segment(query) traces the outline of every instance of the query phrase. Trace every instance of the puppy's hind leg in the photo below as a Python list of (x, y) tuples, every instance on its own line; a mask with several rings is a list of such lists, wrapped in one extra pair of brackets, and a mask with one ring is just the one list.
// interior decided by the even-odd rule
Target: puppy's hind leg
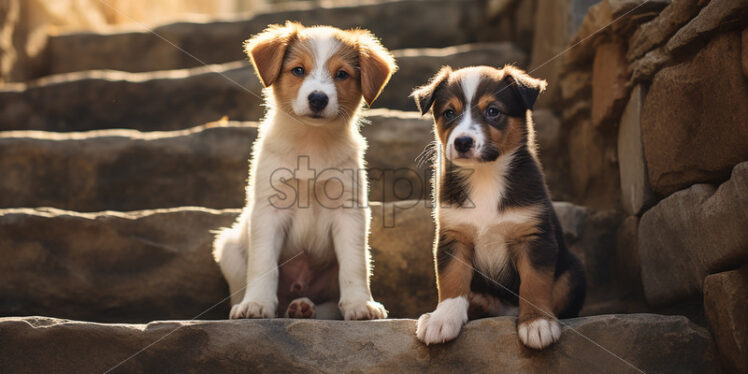
[(215, 239), (213, 247), (213, 253), (215, 260), (218, 264), (224, 277), (228, 283), (232, 306), (241, 302), (243, 298), (246, 285), (247, 253), (247, 241), (242, 239), (242, 226), (246, 224), (243, 220), (245, 215), (243, 213), (238, 222), (231, 228), (225, 228), (218, 232)]

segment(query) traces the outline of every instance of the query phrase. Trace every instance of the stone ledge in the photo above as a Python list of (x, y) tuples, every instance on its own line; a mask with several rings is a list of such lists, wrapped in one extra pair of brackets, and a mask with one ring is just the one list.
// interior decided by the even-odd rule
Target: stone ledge
[[(262, 88), (248, 63), (240, 61), (187, 69), (134, 73), (106, 70), (88, 71), (45, 77), (32, 82), (11, 84), (0, 88), (0, 130), (84, 131), (114, 128), (131, 128), (145, 131), (178, 130), (226, 117), (237, 121), (258, 120), (264, 113), (261, 96)], [(413, 88), (426, 82), (442, 65), (450, 65), (456, 68), (481, 64), (497, 66), (513, 63), (524, 67), (526, 54), (510, 43), (478, 43), (437, 49), (425, 49), (422, 57), (419, 50), (394, 51), (400, 69), (374, 104), (374, 108), (386, 108), (404, 110), (416, 110), (415, 103), (409, 96)]]
[[(212, 230), (231, 225), (240, 210), (217, 210), (193, 207), (141, 211), (81, 213), (49, 208), (32, 209), (22, 208), (0, 210), (0, 274), (4, 275), (0, 287), (0, 315), (40, 315), (105, 322), (140, 322), (153, 320), (190, 318), (228, 297), (227, 286), (211, 255)], [(436, 293), (432, 249), (434, 226), (430, 210), (423, 201), (402, 201), (394, 203), (371, 203), (372, 215), (370, 242), (374, 264), (372, 290), (374, 297), (388, 308), (392, 317), (415, 317), (436, 307)], [(594, 305), (601, 286), (610, 278), (611, 245), (608, 238), (617, 229), (604, 212), (595, 212), (568, 203), (556, 202), (554, 206), (571, 250), (592, 267), (587, 273), (591, 284), (588, 305)], [(222, 302), (202, 318), (210, 319), (223, 318), (228, 315), (228, 302)], [(605, 300), (616, 297), (608, 292)], [(621, 310), (608, 308), (607, 312)]]
[[(112, 210), (132, 210), (181, 206), (203, 206), (213, 208), (239, 208), (244, 204), (248, 162), (257, 133), (257, 123), (222, 121), (184, 130), (165, 132), (144, 132), (120, 129), (73, 133), (56, 133), (37, 131), (0, 132), (0, 208), (47, 206), (81, 211)], [(416, 158), (432, 140), (430, 119), (412, 113), (384, 110), (366, 111), (366, 118), (370, 123), (361, 128), (370, 145), (366, 157), (371, 179), (371, 201), (396, 201), (398, 196), (413, 199), (428, 196), (430, 174), (426, 171), (428, 165), (416, 166)], [(395, 173), (398, 168), (413, 169), (410, 173)], [(401, 177), (410, 183), (394, 183), (396, 177)], [(378, 181), (376, 169), (385, 171)], [(409, 194), (411, 184), (415, 190)]]
[(305, 371), (314, 372), (431, 372), (435, 373), (474, 372), (542, 372), (565, 373), (596, 372), (617, 373), (632, 372), (635, 368), (648, 373), (718, 373), (719, 365), (709, 332), (692, 324), (684, 317), (635, 314), (631, 315), (609, 315), (565, 320), (566, 324), (577, 332), (564, 328), (560, 342), (545, 351), (533, 351), (522, 346), (516, 335), (515, 319), (508, 317), (485, 319), (469, 322), (454, 342), (428, 347), (415, 340), (415, 320), (392, 320), (361, 322), (291, 320), (286, 319), (227, 321), (174, 321), (154, 322), (147, 325), (101, 324), (38, 317), (0, 318), (0, 333), (3, 337), (3, 348), (0, 352), (0, 372), (45, 372), (52, 368), (58, 373), (104, 372), (121, 363), (113, 372), (269, 372)]
[[(407, 0), (352, 6), (322, 7), (263, 13), (249, 19), (230, 19), (204, 23), (196, 22), (180, 22), (155, 28), (154, 32), (178, 46), (205, 63), (212, 64), (243, 59), (242, 42), (272, 23), (282, 23), (288, 20), (297, 20), (309, 25), (331, 25), (343, 28), (360, 27), (371, 29), (389, 49), (435, 47), (473, 42), (481, 24), (481, 2), (474, 0), (437, 0), (424, 7), (422, 1)], [(198, 61), (175, 48), (151, 32), (136, 32), (98, 33), (76, 33), (54, 36), (49, 39), (50, 73), (61, 73), (75, 71), (107, 68), (133, 72), (183, 68), (201, 65)], [(137, 51), (139, 58), (132, 58), (131, 51)], [(441, 27), (433, 27), (437, 22)]]

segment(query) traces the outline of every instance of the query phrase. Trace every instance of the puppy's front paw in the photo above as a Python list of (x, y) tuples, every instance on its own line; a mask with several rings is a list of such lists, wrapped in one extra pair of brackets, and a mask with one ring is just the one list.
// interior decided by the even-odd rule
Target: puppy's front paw
[(455, 298), (451, 298), (441, 301), (434, 312), (425, 314), (420, 317), (417, 324), (416, 334), (419, 340), (427, 345), (449, 341), (457, 337), (462, 327), (467, 321), (468, 302), (465, 297), (461, 296)]
[(428, 313), (422, 315), (417, 322), (416, 334), (418, 339), (427, 345), (446, 342), (455, 339), (459, 334), (463, 323), (460, 319), (454, 318), (439, 318), (439, 316), (435, 316), (436, 313)]
[(285, 316), (288, 318), (315, 318), (316, 315), (315, 310), (315, 304), (309, 299), (305, 297), (293, 300), (289, 305), (286, 312)]
[(382, 319), (387, 318), (387, 311), (382, 304), (372, 300), (356, 302), (346, 302), (342, 301), (338, 304), (345, 320), (363, 320)]
[(561, 333), (559, 324), (556, 320), (552, 320), (545, 318), (538, 318), (533, 320), (523, 322), (518, 324), (518, 332), (519, 338), (525, 346), (535, 349), (541, 349), (545, 348), (559, 340)]
[(230, 319), (255, 318), (271, 318), (275, 316), (275, 311), (276, 305), (272, 303), (266, 303), (243, 300), (242, 302), (233, 306), (230, 312)]

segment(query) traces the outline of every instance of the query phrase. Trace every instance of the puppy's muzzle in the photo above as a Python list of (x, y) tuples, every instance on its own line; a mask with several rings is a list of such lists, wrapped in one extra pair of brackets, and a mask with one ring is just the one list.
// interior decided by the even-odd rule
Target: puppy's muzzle
[(475, 143), (473, 138), (468, 136), (464, 136), (454, 139), (454, 145), (455, 150), (460, 156), (464, 156), (471, 151)]
[(319, 113), (325, 109), (328, 104), (329, 100), (328, 96), (324, 93), (317, 91), (313, 91), (308, 97), (309, 108), (315, 113)]

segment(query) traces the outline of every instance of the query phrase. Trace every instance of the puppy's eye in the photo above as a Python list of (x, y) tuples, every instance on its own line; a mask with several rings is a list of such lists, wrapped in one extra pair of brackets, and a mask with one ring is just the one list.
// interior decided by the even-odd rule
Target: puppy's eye
[(455, 113), (454, 111), (450, 109), (451, 110), (447, 110), (443, 113), (443, 117), (448, 120), (452, 119), (455, 117)]
[(498, 117), (499, 116), (501, 112), (496, 108), (494, 107), (490, 107), (486, 109), (486, 117), (490, 119), (494, 119)]
[(294, 75), (299, 77), (303, 77), (305, 73), (305, 71), (303, 67), (296, 67), (291, 70), (291, 71)]
[(349, 75), (346, 71), (342, 70), (339, 70), (336, 74), (335, 78), (338, 80), (344, 80), (348, 78), (349, 76)]

